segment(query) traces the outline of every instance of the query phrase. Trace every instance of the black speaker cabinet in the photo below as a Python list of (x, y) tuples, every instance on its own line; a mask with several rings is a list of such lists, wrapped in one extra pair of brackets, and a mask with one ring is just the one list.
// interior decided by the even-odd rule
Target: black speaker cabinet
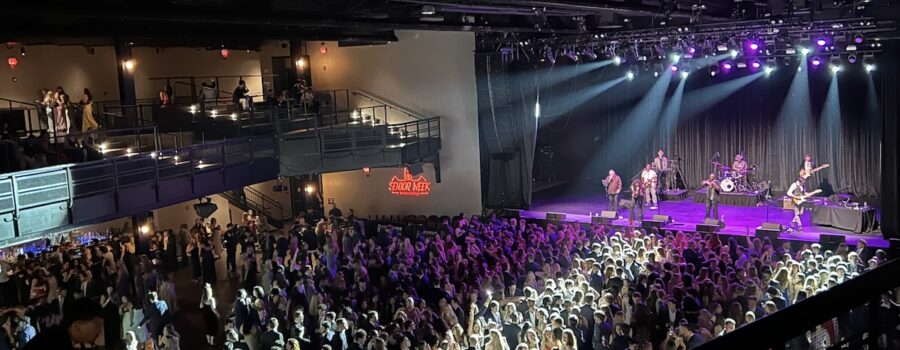
[(548, 212), (546, 215), (546, 219), (549, 221), (565, 221), (566, 217), (566, 213), (558, 213)]

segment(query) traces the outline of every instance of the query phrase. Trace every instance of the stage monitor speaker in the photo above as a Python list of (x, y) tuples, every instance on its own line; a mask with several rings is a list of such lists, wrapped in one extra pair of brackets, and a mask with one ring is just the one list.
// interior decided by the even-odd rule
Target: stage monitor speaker
[(766, 229), (762, 227), (758, 227), (755, 232), (755, 237), (760, 238), (769, 238), (772, 244), (777, 244), (779, 235), (781, 232), (781, 230)]
[(653, 215), (653, 221), (658, 221), (666, 223), (672, 222), (672, 220), (671, 216), (665, 215)]
[(779, 231), (779, 232), (783, 230), (783, 226), (779, 223), (772, 223), (766, 222), (762, 224), (761, 228), (765, 230), (775, 230)]
[(845, 242), (845, 236), (841, 235), (821, 234), (819, 238), (820, 238), (820, 244), (824, 247), (822, 248), (832, 249), (838, 245)]
[(612, 223), (618, 216), (616, 211), (609, 211), (603, 210), (605, 211), (601, 211), (600, 216), (596, 216), (592, 217), (592, 224), (605, 224), (607, 225)]
[(652, 228), (662, 229), (668, 221), (645, 220), (641, 222), (641, 227), (649, 229)]
[(565, 221), (566, 217), (566, 214), (562, 213), (558, 213), (548, 212), (546, 215), (546, 219), (549, 221)]
[(712, 219), (706, 218), (703, 224), (698, 224), (696, 228), (697, 232), (710, 233), (714, 233), (718, 231), (725, 226), (724, 221), (716, 219)]

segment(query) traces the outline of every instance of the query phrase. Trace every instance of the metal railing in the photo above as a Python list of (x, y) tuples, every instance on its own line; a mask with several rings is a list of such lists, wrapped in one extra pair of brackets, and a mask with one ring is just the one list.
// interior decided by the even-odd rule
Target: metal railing
[(270, 221), (279, 222), (278, 227), (281, 227), (280, 223), (291, 218), (289, 213), (286, 212), (283, 205), (279, 201), (264, 194), (248, 186), (238, 190), (230, 191), (222, 193), (227, 198), (243, 206), (248, 209), (252, 209), (256, 212), (267, 217)]
[(399, 107), (392, 103), (380, 98), (372, 96), (371, 94), (364, 92), (355, 90), (351, 93), (355, 96), (357, 96), (369, 101), (378, 103), (378, 104), (387, 106), (387, 109), (394, 110), (406, 115), (406, 117), (414, 119), (425, 119), (417, 113), (415, 113), (410, 111), (402, 107)]
[(897, 341), (898, 309), (900, 302), (900, 259), (893, 259), (874, 269), (817, 294), (710, 341), (697, 348), (701, 350), (726, 349), (783, 349), (787, 348), (832, 349), (893, 349), (900, 345)]

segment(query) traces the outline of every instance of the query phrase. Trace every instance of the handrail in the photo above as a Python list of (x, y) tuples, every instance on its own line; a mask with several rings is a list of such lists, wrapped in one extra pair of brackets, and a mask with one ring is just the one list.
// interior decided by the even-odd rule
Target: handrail
[(35, 108), (39, 106), (39, 104), (34, 102), (27, 102), (11, 99), (4, 98), (0, 98), (0, 101), (9, 103), (10, 107), (9, 109), (12, 109), (12, 103), (16, 103), (28, 106), (35, 107)]
[(273, 215), (276, 213), (264, 213), (270, 216), (279, 220), (285, 220), (285, 214), (283, 205), (280, 202), (249, 186), (248, 186), (243, 189), (250, 195), (258, 197), (262, 203), (260, 203), (263, 210), (266, 211), (268, 210), (266, 204), (268, 204), (275, 209), (277, 209), (277, 216)]
[(356, 96), (360, 96), (368, 99), (371, 101), (379, 103), (384, 105), (388, 108), (400, 111), (415, 119), (425, 119), (417, 114), (401, 107), (399, 107), (392, 103), (357, 90), (353, 90), (351, 93)]
[[(878, 300), (883, 293), (900, 286), (900, 259), (893, 259), (850, 280), (833, 287), (735, 330), (728, 334), (714, 339), (702, 345), (698, 350), (727, 349), (735, 349), (746, 348), (751, 343), (755, 349), (783, 348), (785, 343), (830, 320), (835, 318), (839, 315), (865, 303)], [(869, 338), (878, 338), (870, 334)]]

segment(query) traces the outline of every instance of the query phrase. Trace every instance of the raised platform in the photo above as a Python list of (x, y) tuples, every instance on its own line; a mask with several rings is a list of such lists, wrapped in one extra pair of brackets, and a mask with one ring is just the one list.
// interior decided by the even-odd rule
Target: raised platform
[[(591, 222), (591, 214), (596, 215), (607, 208), (606, 196), (601, 192), (586, 194), (569, 194), (552, 191), (534, 194), (532, 208), (518, 212), (522, 218), (545, 219), (547, 212), (566, 213), (566, 221), (585, 223)], [(747, 236), (754, 236), (756, 228), (765, 222), (776, 223), (788, 226), (793, 215), (792, 211), (784, 210), (778, 206), (739, 206), (720, 204), (719, 213), (726, 225), (719, 233), (724, 235)], [(865, 234), (859, 234), (830, 227), (811, 225), (809, 211), (802, 218), (805, 231), (783, 232), (779, 235), (779, 239), (801, 242), (819, 242), (822, 235), (839, 235), (844, 237), (847, 244), (854, 245), (861, 239), (865, 239), (871, 247), (886, 248), (890, 245), (883, 237), (880, 231), (875, 231)], [(705, 206), (690, 199), (676, 201), (661, 201), (657, 210), (644, 209), (644, 219), (651, 219), (654, 214), (669, 215), (674, 219), (674, 223), (670, 224), (666, 229), (694, 232), (697, 225), (704, 222), (705, 214)], [(612, 225), (623, 227), (628, 225), (628, 210), (622, 209)]]
[(678, 189), (680, 190), (676, 190), (664, 191), (660, 194), (661, 199), (667, 201), (678, 201), (683, 200), (688, 198), (689, 194), (689, 190)]
[[(748, 207), (756, 206), (759, 202), (759, 197), (758, 193), (752, 192), (748, 193), (744, 192), (735, 193), (721, 192), (719, 201), (719, 205), (749, 206)], [(693, 197), (696, 203), (705, 203), (707, 194), (706, 188), (694, 191)]]

